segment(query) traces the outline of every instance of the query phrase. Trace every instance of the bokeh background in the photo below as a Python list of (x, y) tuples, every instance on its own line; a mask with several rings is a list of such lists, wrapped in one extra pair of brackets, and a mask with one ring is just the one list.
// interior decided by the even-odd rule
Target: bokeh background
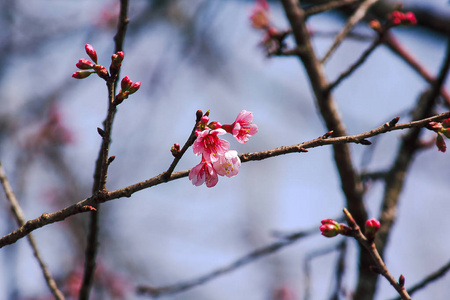
[[(237, 177), (220, 179), (216, 187), (195, 186), (186, 178), (167, 183), (103, 205), (98, 277), (93, 299), (142, 299), (133, 292), (136, 285), (168, 285), (200, 276), (229, 263), (255, 249), (276, 241), (273, 231), (289, 233), (317, 226), (317, 233), (234, 272), (167, 299), (244, 299), (249, 300), (276, 299), (277, 291), (284, 290), (294, 299), (304, 299), (309, 288), (310, 299), (328, 299), (332, 291), (337, 252), (332, 250), (343, 240), (322, 238), (319, 231), (320, 219), (340, 217), (345, 204), (330, 147), (320, 147), (301, 154), (294, 154), (243, 164)], [(113, 190), (150, 178), (167, 169), (172, 159), (169, 149), (175, 143), (183, 144), (192, 130), (197, 109), (211, 110), (210, 119), (230, 124), (242, 109), (252, 111), (260, 132), (243, 145), (228, 137), (232, 147), (240, 153), (259, 151), (309, 140), (323, 135), (326, 131), (316, 109), (307, 76), (297, 58), (281, 57), (267, 58), (260, 45), (263, 35), (251, 27), (249, 20), (254, 1), (184, 0), (159, 1), (131, 0), (130, 21), (124, 47), (125, 57), (120, 75), (142, 82), (141, 89), (119, 106), (114, 125), (110, 153), (116, 156), (108, 174), (108, 189)], [(94, 75), (82, 81), (71, 78), (79, 58), (85, 57), (84, 44), (92, 44), (97, 51), (100, 64), (109, 65), (114, 46), (118, 1), (2, 0), (0, 14), (0, 157), (28, 220), (57, 210), (90, 196), (94, 168), (100, 142), (97, 130), (106, 115), (107, 95), (105, 82)], [(449, 194), (450, 158), (431, 146), (417, 155), (407, 179), (398, 210), (398, 217), (386, 253), (386, 264), (394, 276), (405, 274), (407, 286), (417, 282), (449, 261), (447, 221), (450, 209)], [(398, 116), (407, 122), (410, 109), (429, 85), (386, 47), (379, 47), (363, 66), (336, 89), (335, 96), (350, 135), (370, 130)], [(80, 215), (33, 232), (46, 262), (65, 291), (76, 285), (82, 270), (88, 215)], [(43, 278), (26, 239), (0, 250), (0, 299), (51, 299)], [(432, 74), (437, 74), (445, 52), (447, 33), (421, 25), (393, 29), (395, 35)], [(372, 138), (373, 146), (352, 145), (352, 149), (358, 169), (378, 172), (390, 166), (402, 131)], [(346, 13), (335, 11), (312, 17), (309, 23), (316, 50), (323, 56), (345, 21)], [(326, 64), (327, 77), (332, 81), (370, 45), (370, 39), (347, 39)], [(449, 299), (450, 279), (448, 275), (414, 295), (414, 299)], [(450, 15), (448, 1), (405, 1), (403, 7), (424, 10), (442, 18)], [(350, 294), (356, 282), (356, 244), (348, 240), (344, 284)], [(1, 193), (0, 232), (2, 236), (17, 228), (5, 198)], [(382, 187), (374, 182), (367, 192), (366, 201), (370, 218), (378, 215)], [(279, 1), (271, 1), (272, 22), (281, 30), (288, 26)], [(381, 278), (376, 299), (389, 299), (396, 296), (395, 290)], [(189, 150), (176, 169), (183, 170), (194, 166), (201, 160)], [(363, 36), (374, 37), (373, 31), (363, 22), (353, 30)], [(433, 139), (431, 132), (424, 140)]]

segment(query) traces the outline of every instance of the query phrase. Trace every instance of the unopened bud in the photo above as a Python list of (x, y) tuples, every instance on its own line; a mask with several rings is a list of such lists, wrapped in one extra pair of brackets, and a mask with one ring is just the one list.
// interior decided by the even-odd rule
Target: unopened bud
[(321, 221), (322, 225), (321, 227), (320, 225), (320, 230), (322, 235), (329, 238), (334, 237), (338, 235), (340, 230), (340, 226), (339, 223), (334, 220), (330, 219), (325, 219)]
[(220, 122), (214, 121), (212, 122), (208, 125), (209, 128), (213, 130), (215, 129), (219, 129), (223, 126), (222, 125)]
[(381, 25), (379, 21), (375, 19), (375, 20), (370, 21), (369, 26), (376, 31), (379, 31), (381, 29)]
[(172, 154), (174, 157), (178, 156), (178, 155), (180, 152), (180, 145), (178, 143), (174, 143), (174, 144), (171, 148), (170, 150)]
[(77, 68), (84, 70), (92, 69), (94, 65), (93, 63), (86, 59), (80, 59), (76, 65)]
[(121, 83), (121, 87), (122, 91), (126, 91), (131, 87), (133, 83), (128, 76), (126, 76), (122, 79)]
[(96, 65), (97, 63), (97, 56), (96, 52), (93, 47), (92, 45), (88, 44), (85, 45), (85, 50), (89, 57), (93, 60)]
[(105, 80), (109, 77), (108, 72), (104, 66), (95, 64), (93, 68), (94, 68), (94, 70), (100, 78), (105, 79)]
[(134, 82), (128, 90), (129, 94), (133, 94), (134, 93), (138, 90), (139, 90), (140, 86), (141, 86), (141, 82), (135, 82), (135, 84)]
[(92, 74), (93, 73), (92, 71), (84, 70), (82, 71), (77, 71), (72, 74), (72, 77), (78, 79), (82, 79), (86, 78)]
[(401, 274), (399, 278), (398, 283), (400, 287), (404, 287), (405, 283), (405, 277)]
[(446, 152), (446, 144), (442, 136), (443, 135), (437, 134), (436, 143), (437, 148), (438, 146), (438, 150), (444, 153)]
[(123, 61), (124, 57), (124, 52), (122, 51), (120, 51), (115, 54), (113, 54), (111, 58), (113, 62), (117, 63), (121, 63)]
[(98, 127), (97, 126), (97, 131), (102, 138), (105, 137), (105, 133), (104, 130)]
[(108, 159), (108, 163), (107, 161), (108, 165), (112, 163), (115, 159), (115, 155), (112, 156), (111, 155)]
[(372, 240), (374, 239), (377, 232), (380, 228), (380, 224), (381, 225), (379, 221), (375, 219), (369, 219), (371, 220), (367, 220), (365, 224), (365, 235), (368, 240)]
[(202, 110), (197, 110), (196, 113), (196, 120), (200, 120), (203, 115), (203, 114)]

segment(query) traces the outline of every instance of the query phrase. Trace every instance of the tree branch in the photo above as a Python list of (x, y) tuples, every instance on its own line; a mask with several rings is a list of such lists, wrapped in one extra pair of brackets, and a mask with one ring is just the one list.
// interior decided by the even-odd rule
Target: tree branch
[[(44, 276), (46, 282), (51, 292), (57, 300), (64, 300), (65, 298), (61, 291), (59, 289), (41, 255), (36, 242), (33, 235), (30, 233), (27, 237), (30, 244), (33, 250), (34, 255), (38, 262)], [(2, 185), (5, 192), (6, 197), (9, 202), (14, 216), (19, 226), (25, 226), (25, 216), (15, 195), (7, 177), (4, 169), (0, 160), (0, 181)]]
[[(129, 197), (136, 192), (167, 182), (183, 178), (188, 176), (190, 169), (172, 173), (169, 179), (164, 179), (165, 172), (149, 179), (126, 187), (105, 193), (100, 194), (96, 194), (75, 204), (52, 213), (44, 213), (38, 218), (28, 221), (18, 229), (0, 238), (0, 248), (13, 243), (27, 235), (33, 231), (49, 224), (61, 221), (73, 215), (85, 212), (92, 211), (95, 204), (105, 202), (124, 197)], [(290, 153), (298, 153), (305, 152), (306, 149), (329, 145), (333, 145), (351, 143), (361, 143), (361, 141), (371, 137), (391, 131), (400, 130), (417, 127), (424, 127), (430, 122), (436, 122), (450, 117), (450, 111), (428, 118), (422, 120), (396, 125), (392, 121), (372, 130), (352, 136), (344, 136), (333, 138), (326, 138), (323, 136), (313, 140), (290, 146), (285, 146), (263, 151), (251, 153), (246, 153), (239, 155), (241, 162), (256, 161), (274, 157)]]

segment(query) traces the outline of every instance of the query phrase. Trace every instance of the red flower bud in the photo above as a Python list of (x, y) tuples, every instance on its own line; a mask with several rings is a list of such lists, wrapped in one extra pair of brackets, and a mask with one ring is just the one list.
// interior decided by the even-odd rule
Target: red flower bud
[(128, 76), (126, 76), (122, 79), (121, 83), (121, 87), (122, 91), (126, 91), (130, 89), (133, 83)]
[(408, 11), (405, 15), (405, 18), (408, 24), (409, 23), (411, 25), (415, 25), (417, 24), (417, 20), (414, 14), (415, 13), (409, 12)]
[(85, 45), (85, 50), (89, 57), (93, 60), (96, 65), (97, 63), (97, 56), (96, 52), (93, 47), (92, 45), (88, 44)]
[(141, 83), (142, 82), (135, 82), (135, 84), (134, 82), (128, 90), (128, 93), (131, 94), (135, 93), (138, 89), (139, 90)]
[(124, 57), (124, 52), (122, 51), (121, 51), (117, 52), (118, 53), (112, 55), (112, 61), (116, 63), (121, 63), (123, 61)]
[(215, 130), (213, 129), (218, 129), (222, 127), (221, 123), (216, 121), (211, 122), (208, 126), (210, 129)]
[(74, 78), (78, 79), (82, 79), (86, 78), (94, 72), (90, 71), (84, 70), (86, 71), (78, 71), (73, 73), (72, 76)]
[(180, 145), (178, 143), (174, 143), (174, 144), (171, 148), (170, 150), (173, 156), (176, 157), (180, 152)]
[(375, 219), (369, 219), (371, 220), (367, 220), (365, 224), (365, 232), (366, 238), (370, 239), (374, 239), (377, 231), (379, 230), (380, 226), (381, 225), (379, 221)]
[(322, 225), (320, 228), (321, 234), (326, 237), (333, 237), (339, 234), (340, 226), (335, 220), (329, 219), (325, 219), (321, 221)]
[(450, 118), (446, 119), (442, 121), (442, 126), (445, 128), (450, 128)]
[(95, 64), (93, 68), (94, 68), (94, 70), (100, 78), (107, 79), (109, 75), (108, 72), (104, 66)]
[(83, 70), (92, 69), (94, 65), (93, 64), (93, 63), (86, 59), (80, 59), (76, 65), (76, 67)]

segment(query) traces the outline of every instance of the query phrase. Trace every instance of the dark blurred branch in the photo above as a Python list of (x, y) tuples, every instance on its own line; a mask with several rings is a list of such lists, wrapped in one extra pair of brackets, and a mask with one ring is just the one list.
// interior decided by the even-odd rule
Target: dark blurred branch
[[(25, 222), (25, 216), (15, 195), (7, 177), (1, 162), (0, 160), (0, 181), (2, 185), (5, 192), (6, 197), (9, 202), (14, 216), (19, 226), (24, 226)], [(27, 237), (30, 244), (33, 250), (34, 255), (38, 262), (42, 271), (46, 282), (50, 290), (56, 299), (61, 300), (65, 300), (64, 296), (58, 287), (42, 257), (35, 241), (34, 236), (30, 233)]]
[(159, 297), (179, 293), (205, 283), (227, 273), (231, 272), (256, 260), (274, 253), (283, 248), (301, 239), (317, 232), (317, 227), (315, 227), (310, 229), (292, 234), (281, 240), (257, 249), (225, 266), (217, 269), (205, 275), (173, 285), (164, 286), (160, 287), (140, 286), (137, 287), (137, 293), (141, 295), (147, 295), (153, 297)]
[[(387, 32), (384, 39), (383, 38), (383, 43), (387, 46), (396, 54), (401, 58), (429, 83), (432, 84), (437, 80), (426, 70), (424, 66), (419, 63), (416, 58), (412, 56), (409, 50), (402, 46), (402, 45), (395, 37), (392, 33)], [(446, 89), (442, 86), (441, 94), (444, 99), (446, 103), (447, 107), (450, 107), (450, 96)]]
[[(421, 281), (410, 288), (408, 289), (408, 293), (411, 295), (418, 291), (422, 289), (429, 284), (445, 276), (450, 269), (450, 260), (448, 263), (426, 277)], [(396, 298), (392, 300), (399, 300), (402, 298)]]
[(347, 35), (351, 30), (360, 20), (364, 18), (367, 13), (368, 9), (373, 5), (380, 0), (367, 0), (362, 3), (349, 19), (348, 19), (346, 24), (340, 33), (337, 35), (335, 40), (330, 48), (321, 60), (321, 64), (325, 62), (343, 41)]

